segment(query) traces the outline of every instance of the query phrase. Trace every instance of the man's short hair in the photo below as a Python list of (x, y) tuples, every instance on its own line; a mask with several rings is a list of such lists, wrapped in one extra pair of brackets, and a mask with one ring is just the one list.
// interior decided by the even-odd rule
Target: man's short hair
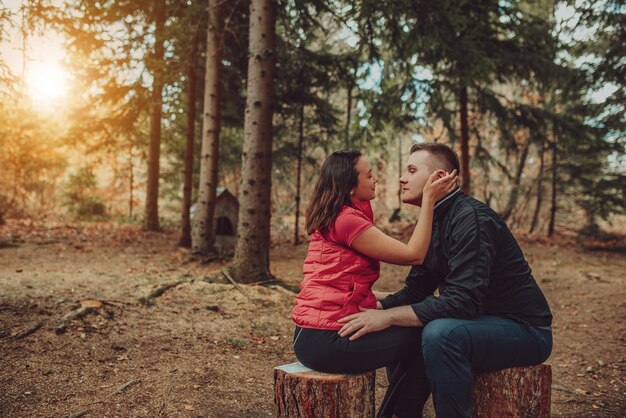
[(430, 143), (417, 143), (412, 146), (410, 152), (412, 154), (418, 151), (426, 151), (438, 160), (442, 164), (446, 171), (450, 172), (455, 169), (457, 170), (457, 175), (461, 175), (460, 168), (459, 159), (456, 153), (447, 145), (440, 143), (428, 142)]

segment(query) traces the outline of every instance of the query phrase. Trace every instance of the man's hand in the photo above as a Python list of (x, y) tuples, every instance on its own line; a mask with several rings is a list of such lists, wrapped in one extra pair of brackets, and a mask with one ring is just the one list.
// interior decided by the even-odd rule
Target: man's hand
[(367, 309), (359, 307), (360, 313), (353, 314), (338, 320), (339, 323), (344, 323), (343, 327), (339, 330), (339, 335), (342, 337), (352, 334), (349, 338), (350, 341), (353, 341), (365, 334), (386, 329), (392, 325), (391, 318), (388, 311), (372, 309)]

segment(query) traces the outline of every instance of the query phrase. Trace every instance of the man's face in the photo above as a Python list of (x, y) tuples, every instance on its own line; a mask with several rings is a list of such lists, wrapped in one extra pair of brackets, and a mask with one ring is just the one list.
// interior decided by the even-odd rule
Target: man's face
[(424, 187), (431, 174), (440, 167), (435, 167), (436, 160), (428, 151), (421, 150), (413, 153), (409, 156), (404, 174), (400, 177), (401, 191), (401, 199), (403, 203), (411, 204), (421, 207)]

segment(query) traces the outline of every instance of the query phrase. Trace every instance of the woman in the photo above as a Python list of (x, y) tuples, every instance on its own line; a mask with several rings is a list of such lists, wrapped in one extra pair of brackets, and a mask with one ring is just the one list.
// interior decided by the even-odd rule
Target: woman
[[(414, 328), (394, 327), (365, 335), (353, 341), (347, 336), (341, 337), (337, 331), (343, 326), (338, 320), (366, 308), (375, 309), (378, 301), (371, 287), (379, 276), (379, 261), (408, 266), (423, 263), (430, 241), (434, 204), (455, 187), (457, 177), (454, 171), (437, 180), (434, 172), (425, 186), (423, 201), (418, 222), (409, 242), (405, 244), (386, 235), (374, 226), (370, 201), (375, 198), (375, 189), (378, 179), (373, 173), (368, 161), (359, 151), (346, 150), (332, 153), (324, 163), (306, 214), (306, 227), (311, 239), (303, 270), (304, 276), (292, 315), (296, 328), (294, 339), (294, 350), (299, 361), (306, 366), (319, 371), (335, 373), (358, 373), (396, 364), (402, 360), (413, 359), (419, 346), (417, 332)], [(406, 393), (405, 404), (411, 405), (411, 393)]]

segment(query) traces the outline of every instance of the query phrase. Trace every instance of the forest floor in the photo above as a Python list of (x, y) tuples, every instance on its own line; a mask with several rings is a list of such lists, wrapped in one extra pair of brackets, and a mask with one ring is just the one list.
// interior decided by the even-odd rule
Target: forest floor
[[(289, 316), (295, 293), (274, 285), (233, 286), (225, 280), (210, 280), (225, 262), (203, 264), (190, 260), (188, 251), (176, 247), (177, 232), (145, 233), (134, 227), (99, 223), (77, 224), (9, 220), (0, 230), (0, 417), (269, 417), (274, 415), (273, 390), (273, 367), (296, 360), (292, 351), (293, 326)], [(556, 417), (626, 417), (626, 258), (623, 253), (583, 250), (565, 238), (555, 243), (521, 238), (521, 244), (554, 313), (554, 351), (548, 362), (553, 369), (552, 414)], [(298, 285), (307, 245), (275, 244), (270, 254), (272, 274), (290, 284)], [(384, 266), (377, 289), (392, 290), (401, 287), (408, 268)], [(167, 284), (177, 284), (159, 297), (144, 299), (152, 290)], [(377, 373), (377, 400), (381, 399), (387, 384), (383, 373)], [(83, 306), (83, 315), (63, 321), (65, 315)]]

